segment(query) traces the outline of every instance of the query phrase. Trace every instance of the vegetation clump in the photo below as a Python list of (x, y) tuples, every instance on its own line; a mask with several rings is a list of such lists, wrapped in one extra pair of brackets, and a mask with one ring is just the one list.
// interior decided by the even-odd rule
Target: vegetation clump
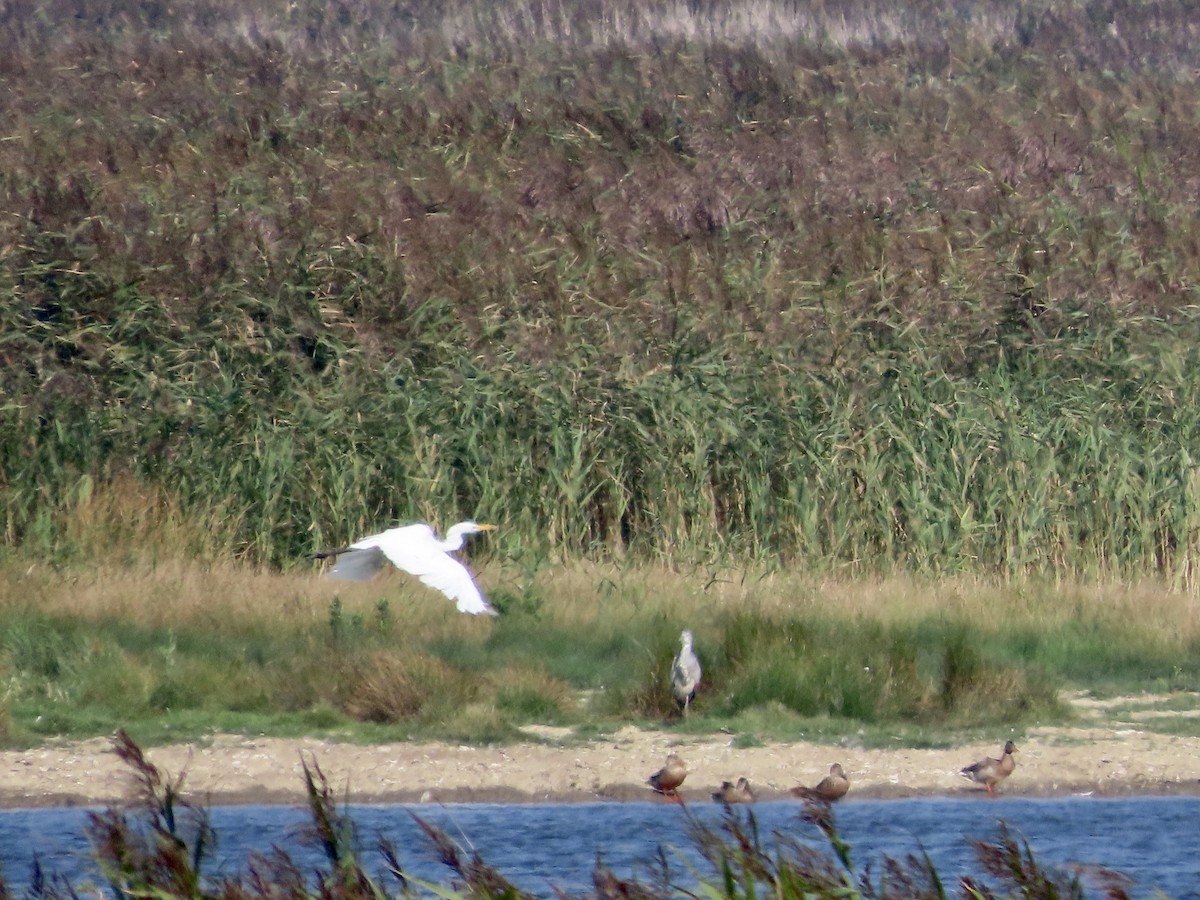
[[(1009, 586), (970, 581), (812, 582), (800, 576), (727, 571), (704, 592), (692, 578), (640, 568), (556, 569), (540, 575), (527, 591), (537, 607), (513, 608), (485, 623), (461, 615), (441, 596), (402, 576), (345, 590), (323, 579), (214, 564), (203, 571), (165, 567), (155, 572), (0, 571), (0, 666), (4, 687), (0, 721), (6, 745), (23, 746), (54, 736), (86, 738), (125, 728), (143, 742), (200, 740), (215, 733), (320, 734), (340, 740), (387, 741), (429, 739), (492, 743), (531, 739), (524, 726), (549, 723), (581, 735), (632, 725), (703, 732), (722, 730), (749, 741), (845, 740), (867, 746), (980, 738), (1000, 724), (1018, 739), (1024, 728), (1070, 721), (1063, 690), (1119, 694), (1200, 690), (1197, 599), (1186, 593), (1046, 583)], [(705, 676), (685, 721), (671, 693), (670, 666), (684, 626), (692, 628)], [(1137, 727), (1194, 735), (1194, 718), (1142, 720)], [(519, 571), (489, 568), (483, 578), (519, 584)]]

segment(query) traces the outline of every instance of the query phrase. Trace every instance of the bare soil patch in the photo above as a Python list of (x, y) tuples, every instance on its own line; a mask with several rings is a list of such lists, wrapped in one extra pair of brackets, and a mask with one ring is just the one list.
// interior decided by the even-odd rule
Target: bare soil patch
[[(172, 775), (186, 772), (185, 791), (211, 803), (303, 803), (302, 761), (315, 762), (349, 802), (570, 802), (649, 799), (655, 796), (644, 782), (672, 750), (682, 754), (690, 773), (680, 792), (689, 802), (706, 801), (721, 782), (747, 776), (761, 799), (784, 797), (790, 787), (818, 782), (833, 761), (842, 763), (853, 782), (849, 799), (983, 793), (958, 775), (958, 769), (987, 755), (996, 756), (1008, 735), (1000, 731), (992, 744), (975, 744), (946, 749), (865, 749), (815, 743), (774, 744), (738, 749), (729, 735), (688, 736), (629, 728), (582, 744), (563, 729), (533, 727), (529, 743), (496, 747), (461, 746), (443, 743), (406, 743), (366, 746), (315, 739), (249, 738), (222, 734), (202, 743), (154, 747), (146, 752), (153, 763)], [(1082, 721), (1070, 727), (1037, 728), (1017, 737), (1017, 770), (998, 790), (1006, 795), (1200, 793), (1200, 737), (1162, 734), (1136, 727), (1157, 706), (1180, 706), (1178, 694), (1173, 702), (1144, 697), (1102, 701), (1073, 698)], [(0, 807), (119, 803), (130, 795), (131, 780), (105, 738), (0, 753)], [(1164, 716), (1193, 716), (1194, 707), (1157, 712)], [(1124, 721), (1112, 721), (1105, 711), (1121, 707)]]

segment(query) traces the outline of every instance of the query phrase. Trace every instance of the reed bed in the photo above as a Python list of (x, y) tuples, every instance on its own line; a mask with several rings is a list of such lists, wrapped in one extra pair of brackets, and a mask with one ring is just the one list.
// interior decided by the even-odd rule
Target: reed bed
[(553, 558), (624, 556), (681, 566), (736, 558), (827, 572), (1154, 577), (1192, 586), (1197, 546), (1194, 151), (1194, 50), (1186, 4), (970, 4), (616, 4), (455, 4), (397, 15), (371, 3), (227, 6), (212, 0), (178, 10), (117, 3), (102, 20), (15, 5), (0, 23), (5, 83), (18, 87), (3, 115), (0, 245), (0, 529), (5, 547), (45, 558), (83, 554), (73, 521), (128, 490), (195, 524), (195, 552), (280, 566), (392, 519), (498, 518), (506, 525), (498, 553)]
[[(223, 434), (255, 413), (243, 408), (212, 432), (202, 426), (176, 432), (171, 451), (152, 463), (154, 483), (171, 486), (172, 503), (202, 524), (190, 553), (223, 553), (283, 564), (399, 519), (498, 518), (497, 552), (530, 560), (617, 554), (666, 563), (717, 564), (730, 559), (803, 566), (815, 572), (868, 574), (891, 571), (1092, 577), (1160, 576), (1191, 587), (1200, 533), (1200, 488), (1191, 454), (1200, 430), (1196, 367), (1181, 365), (1174, 380), (1159, 367), (1173, 360), (1161, 356), (1139, 374), (1136, 362), (1108, 380), (1071, 371), (1065, 362), (1039, 365), (1017, 385), (1007, 367), (963, 382), (907, 364), (895, 364), (868, 384), (843, 378), (737, 371), (715, 360), (659, 373), (635, 386), (552, 368), (504, 382), (486, 368), (436, 368), (416, 388), (382, 392), (349, 404), (349, 421), (263, 422), (244, 435)], [(13, 409), (6, 512), (10, 539), (31, 551), (58, 557), (78, 553), (92, 504), (156, 503), (110, 493), (140, 489), (65, 463), (86, 447)], [(142, 418), (121, 413), (105, 431), (107, 461), (96, 466), (140, 469), (146, 446)], [(45, 460), (22, 451), (32, 443)]]

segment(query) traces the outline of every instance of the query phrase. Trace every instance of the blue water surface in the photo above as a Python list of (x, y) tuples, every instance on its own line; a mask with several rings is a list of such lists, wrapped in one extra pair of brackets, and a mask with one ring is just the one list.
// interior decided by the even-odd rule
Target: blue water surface
[[(1132, 896), (1200, 897), (1200, 797), (1054, 798), (987, 798), (973, 797), (844, 802), (835, 808), (837, 824), (860, 870), (869, 863), (877, 875), (883, 855), (899, 858), (926, 851), (951, 889), (955, 876), (982, 872), (969, 839), (994, 841), (1002, 821), (1029, 844), (1039, 862), (1047, 867), (1071, 866), (1074, 872), (1104, 866), (1133, 878)], [(720, 827), (723, 811), (717, 804), (683, 807), (661, 803), (573, 804), (355, 805), (348, 808), (365, 862), (387, 884), (377, 844), (382, 835), (396, 847), (401, 865), (412, 876), (445, 885), (453, 878), (412, 816), (443, 829), (467, 853), (475, 852), (524, 890), (549, 898), (557, 890), (572, 894), (590, 893), (597, 854), (620, 877), (648, 877), (661, 848), (677, 880), (687, 883), (691, 872), (709, 873), (689, 837), (689, 821)], [(87, 834), (88, 812), (85, 808), (0, 811), (0, 868), (16, 897), (28, 891), (35, 854), (43, 870), (79, 888), (98, 881)], [(204, 870), (211, 878), (244, 874), (250, 854), (281, 847), (307, 872), (325, 864), (317, 845), (303, 834), (311, 821), (305, 808), (282, 806), (213, 807), (210, 817), (218, 835), (217, 851)], [(776, 832), (823, 849), (828, 845), (812, 825), (802, 820), (797, 802), (773, 802), (753, 806), (760, 834), (771, 843)]]

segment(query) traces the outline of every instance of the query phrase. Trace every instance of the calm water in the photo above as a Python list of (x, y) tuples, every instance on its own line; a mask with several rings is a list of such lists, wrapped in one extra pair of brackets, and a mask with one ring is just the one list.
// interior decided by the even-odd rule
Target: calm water
[[(1200, 798), (1040, 799), (971, 799), (936, 798), (844, 803), (836, 809), (838, 823), (860, 869), (885, 854), (900, 858), (923, 848), (933, 858), (943, 879), (979, 870), (965, 838), (994, 839), (1000, 819), (1027, 840), (1043, 865), (1105, 865), (1135, 878), (1134, 896), (1150, 897), (1156, 889), (1175, 899), (1200, 896)], [(418, 877), (446, 884), (450, 877), (413, 821), (410, 811), (443, 828), (465, 848), (474, 849), (523, 889), (549, 897), (556, 888), (575, 894), (589, 892), (596, 851), (618, 875), (645, 875), (661, 843), (681, 878), (685, 870), (679, 855), (695, 860), (687, 834), (686, 814), (680, 807), (654, 803), (600, 803), (575, 805), (353, 806), (351, 812), (367, 862), (375, 863), (378, 835), (387, 836), (396, 846), (405, 870)], [(86, 810), (17, 810), (0, 812), (0, 866), (17, 897), (26, 891), (35, 852), (46, 872), (56, 872), (77, 886), (94, 878), (86, 834)], [(278, 845), (309, 870), (323, 862), (316, 850), (299, 836), (308, 819), (304, 809), (271, 805), (213, 808), (211, 817), (218, 834), (218, 853), (205, 870), (210, 876), (242, 873), (248, 854)], [(759, 803), (754, 809), (763, 836), (777, 830), (825, 846), (811, 825), (801, 822), (797, 803)], [(722, 810), (714, 804), (690, 806), (688, 812), (705, 822), (718, 825)]]

